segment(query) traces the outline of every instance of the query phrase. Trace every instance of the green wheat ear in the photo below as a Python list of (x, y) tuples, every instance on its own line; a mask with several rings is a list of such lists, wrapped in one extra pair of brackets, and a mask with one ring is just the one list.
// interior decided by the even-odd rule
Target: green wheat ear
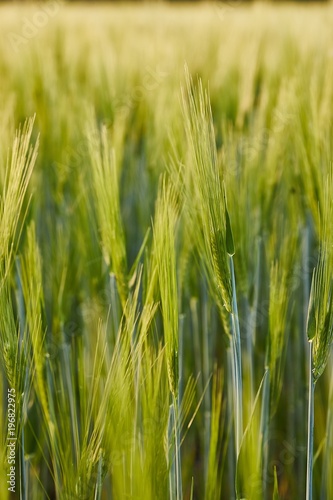
[(0, 263), (7, 257), (9, 262), (13, 255), (15, 236), (20, 233), (20, 217), (22, 214), (23, 205), (28, 186), (37, 157), (38, 147), (38, 139), (35, 146), (31, 146), (31, 137), (33, 129), (35, 117), (26, 120), (23, 126), (18, 129), (15, 136), (10, 159), (7, 163), (5, 175), (5, 181), (3, 191), (0, 195)]
[(219, 169), (212, 114), (208, 92), (204, 91), (201, 80), (195, 86), (186, 66), (185, 70), (186, 84), (182, 94), (184, 123), (188, 145), (188, 168), (191, 179), (191, 188), (187, 188), (187, 197), (190, 208), (188, 212), (198, 230), (197, 244), (207, 275), (208, 281), (215, 284), (219, 305), (224, 306), (228, 312), (232, 312), (232, 290), (229, 263), (229, 255), (234, 255), (234, 246), (230, 220), (226, 204), (225, 190)]
[(331, 171), (327, 179), (325, 190), (324, 203), (322, 221), (320, 227), (320, 248), (318, 265), (314, 271), (312, 281), (308, 311), (307, 326), (307, 335), (308, 339), (313, 345), (313, 369), (314, 383), (322, 375), (327, 363), (333, 338), (333, 299), (332, 295), (333, 289), (333, 257), (332, 253), (333, 237), (332, 221), (333, 219), (333, 201), (332, 197), (333, 177)]
[(9, 276), (19, 238), (21, 233), (25, 215), (23, 208), (29, 183), (37, 157), (38, 145), (38, 139), (35, 146), (31, 146), (31, 138), (35, 117), (26, 120), (23, 126), (19, 128), (15, 135), (10, 157), (7, 162), (5, 173), (5, 179), (2, 191), (0, 195), (0, 345), (6, 373), (9, 383), (18, 390), (23, 380), (26, 360), (22, 349), (23, 339), (19, 339), (12, 302)]
[(178, 209), (176, 195), (170, 183), (167, 183), (166, 178), (162, 177), (157, 198), (154, 225), (154, 257), (156, 260), (156, 265), (158, 277), (162, 311), (166, 349), (167, 370), (169, 382), (170, 390), (176, 398), (178, 394), (179, 373), (178, 346), (178, 300), (176, 266), (175, 233), (178, 216)]
[[(317, 322), (313, 321), (310, 316), (308, 338), (313, 342), (313, 369), (314, 381), (317, 381), (322, 374), (327, 364), (328, 359), (333, 338), (333, 312), (332, 289), (332, 280), (331, 278), (326, 305), (326, 310), (323, 308), (321, 312), (321, 316), (318, 314)], [(316, 273), (314, 279), (320, 281), (319, 273)], [(309, 335), (314, 335), (311, 339)], [(316, 332), (316, 327), (318, 328)]]
[(93, 197), (101, 239), (101, 243), (105, 260), (110, 267), (110, 271), (114, 273), (116, 277), (119, 295), (124, 310), (128, 294), (127, 262), (125, 233), (121, 213), (119, 187), (119, 179), (116, 161), (115, 152), (110, 143), (106, 127), (104, 125), (100, 132), (97, 125), (93, 123), (90, 128), (88, 136), (90, 139), (88, 143), (88, 147), (89, 155), (92, 167), (91, 174)]

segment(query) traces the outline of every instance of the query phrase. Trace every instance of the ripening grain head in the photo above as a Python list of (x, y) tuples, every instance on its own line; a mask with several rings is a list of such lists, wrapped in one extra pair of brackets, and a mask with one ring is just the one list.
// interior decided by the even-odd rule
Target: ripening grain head
[(197, 244), (208, 275), (208, 280), (215, 283), (220, 299), (219, 303), (231, 312), (232, 292), (228, 256), (234, 253), (230, 222), (227, 210), (225, 191), (218, 165), (213, 121), (208, 92), (204, 91), (200, 79), (195, 87), (187, 71), (186, 73), (186, 87), (183, 91), (183, 112), (188, 148), (188, 162), (187, 167), (190, 171), (191, 185), (191, 191), (187, 194), (191, 202), (189, 210), (189, 214), (195, 221), (197, 229)]
[(333, 197), (332, 193), (333, 185), (333, 174), (332, 169), (327, 176), (324, 195), (323, 212), (321, 220), (319, 237), (320, 239), (320, 248), (318, 265), (314, 271), (312, 281), (308, 313), (307, 328), (308, 341), (313, 342), (313, 372), (315, 381), (319, 378), (325, 369), (330, 351), (330, 347), (333, 339), (333, 235)]
[(178, 313), (178, 297), (177, 286), (176, 263), (175, 235), (178, 212), (177, 202), (174, 190), (164, 176), (160, 183), (159, 192), (156, 207), (154, 225), (154, 250), (157, 268), (162, 311), (168, 373), (170, 388), (171, 392), (176, 396), (178, 392), (178, 324), (179, 320)]

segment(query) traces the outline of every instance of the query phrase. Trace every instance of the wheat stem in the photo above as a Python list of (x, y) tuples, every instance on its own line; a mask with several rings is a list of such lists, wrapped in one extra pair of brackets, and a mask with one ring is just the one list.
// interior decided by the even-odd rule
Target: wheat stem
[(312, 343), (310, 343), (309, 356), (309, 388), (308, 411), (308, 429), (307, 452), (307, 465), (306, 488), (306, 500), (312, 500), (312, 490), (313, 468), (313, 448), (314, 426), (314, 395), (315, 383), (312, 368)]
[(25, 445), (24, 432), (24, 428), (22, 424), (21, 436), (20, 451), (19, 461), (20, 467), (20, 500), (27, 500), (27, 493), (26, 489), (27, 479), (26, 475), (25, 456)]
[(232, 365), (233, 383), (234, 411), (235, 417), (235, 436), (236, 456), (238, 457), (240, 449), (241, 440), (243, 435), (243, 419), (242, 396), (242, 377), (241, 354), (241, 348), (240, 333), (238, 312), (236, 290), (234, 266), (232, 257), (230, 257), (230, 266), (232, 282), (232, 308), (231, 319), (233, 332), (231, 345), (232, 353), (233, 367)]

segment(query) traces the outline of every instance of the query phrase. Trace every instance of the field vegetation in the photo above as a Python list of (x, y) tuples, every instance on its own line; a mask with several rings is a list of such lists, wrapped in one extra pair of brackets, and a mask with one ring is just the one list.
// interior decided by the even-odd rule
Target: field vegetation
[[(241, 4), (83, 6), (51, 2), (32, 6), (1, 5), (0, 12), (0, 323), (1, 371), (0, 498), (77, 500), (124, 499), (333, 499), (333, 366), (330, 354), (333, 331), (333, 15), (332, 5), (316, 6)], [(15, 494), (9, 491), (10, 449), (7, 444), (14, 435)], [(9, 393), (15, 404), (15, 419), (8, 409)]]

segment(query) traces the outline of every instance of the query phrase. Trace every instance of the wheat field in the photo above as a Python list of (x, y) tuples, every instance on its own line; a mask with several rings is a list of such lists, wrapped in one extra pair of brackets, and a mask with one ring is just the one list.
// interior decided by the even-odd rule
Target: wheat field
[(37, 500), (208, 499), (333, 499), (333, 366), (330, 354), (333, 335), (333, 11), (332, 5), (212, 3), (193, 5), (143, 4), (72, 6), (57, 0), (30, 5), (0, 4), (0, 388), (1, 392), (0, 497)]

